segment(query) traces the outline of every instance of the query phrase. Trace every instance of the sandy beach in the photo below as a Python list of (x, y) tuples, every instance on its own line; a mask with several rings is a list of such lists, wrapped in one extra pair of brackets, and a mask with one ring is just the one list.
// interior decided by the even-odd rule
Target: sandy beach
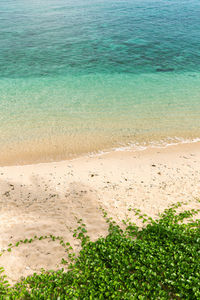
[[(107, 233), (107, 224), (102, 215), (100, 207), (104, 208), (110, 216), (119, 223), (126, 218), (131, 218), (134, 222), (136, 220), (131, 209), (136, 208), (154, 218), (168, 206), (179, 201), (189, 202), (184, 207), (200, 208), (200, 166), (200, 143), (192, 143), (172, 146), (165, 148), (152, 148), (142, 151), (133, 152), (129, 151), (119, 151), (93, 156), (86, 156), (72, 160), (57, 162), (18, 166), (10, 166), (0, 167), (0, 226), (1, 230), (0, 243), (0, 250), (7, 249), (8, 244), (17, 242), (22, 239), (51, 234), (63, 237), (65, 242), (70, 242), (76, 252), (80, 249), (79, 243), (73, 236), (73, 231), (77, 226), (77, 219), (81, 218), (86, 225), (92, 241)], [(3, 266), (10, 282), (14, 283), (22, 276), (26, 276), (35, 272), (40, 272), (41, 268), (55, 270), (63, 267), (60, 260), (66, 256), (64, 249), (59, 243), (48, 240), (36, 241), (30, 244), (24, 244), (14, 248), (11, 252), (4, 252), (0, 259), (0, 266)]]

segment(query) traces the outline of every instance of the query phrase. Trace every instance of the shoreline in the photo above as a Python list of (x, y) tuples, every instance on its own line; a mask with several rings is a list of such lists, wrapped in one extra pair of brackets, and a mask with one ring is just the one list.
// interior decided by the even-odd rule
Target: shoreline
[(132, 143), (126, 146), (125, 145), (120, 147), (120, 146), (108, 149), (102, 150), (98, 150), (93, 152), (89, 152), (77, 154), (72, 154), (72, 157), (70, 157), (63, 159), (44, 159), (40, 161), (37, 160), (32, 162), (8, 163), (0, 163), (0, 168), (4, 167), (25, 166), (42, 164), (57, 163), (76, 160), (89, 157), (98, 157), (104, 155), (111, 154), (117, 152), (129, 152), (134, 153), (146, 151), (150, 151), (152, 149), (167, 149), (172, 147), (188, 145), (199, 144), (200, 146), (200, 138), (186, 139), (179, 138), (175, 137), (173, 141), (172, 137), (171, 139), (168, 139), (174, 142), (168, 143), (166, 141), (162, 144), (161, 142), (152, 142), (146, 145), (145, 143), (132, 144)]
[[(200, 203), (196, 200), (200, 198), (200, 143), (192, 143), (188, 144), (181, 144), (164, 148), (152, 148), (141, 151), (117, 151), (94, 156), (84, 156), (70, 160), (63, 161), (28, 165), (8, 166), (0, 167), (0, 224), (1, 228), (0, 249), (4, 249), (10, 244), (26, 238), (30, 238), (36, 235), (51, 235), (62, 236), (66, 242), (70, 242), (76, 252), (80, 250), (80, 245), (73, 237), (73, 231), (77, 226), (77, 219), (82, 219), (86, 225), (92, 240), (107, 233), (107, 225), (99, 208), (104, 208), (110, 216), (120, 224), (123, 219), (130, 218), (140, 225), (140, 221), (134, 218), (131, 209), (137, 208), (151, 217), (155, 218), (170, 205), (177, 202), (189, 202), (183, 207), (194, 208), (200, 208)], [(57, 243), (51, 243), (45, 240), (22, 245), (9, 252), (5, 252), (0, 258), (0, 266), (4, 267), (9, 280), (13, 283), (22, 276), (26, 276), (35, 272), (40, 272), (41, 268), (47, 269), (57, 269), (64, 266), (59, 263), (65, 255), (63, 248)]]

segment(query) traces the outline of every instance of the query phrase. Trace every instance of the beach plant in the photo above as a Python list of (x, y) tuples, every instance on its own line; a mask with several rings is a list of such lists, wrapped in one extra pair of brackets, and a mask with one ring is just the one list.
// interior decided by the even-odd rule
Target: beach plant
[[(108, 217), (106, 212), (102, 209), (103, 214), (109, 226), (107, 237), (101, 237), (93, 242), (89, 238), (85, 224), (80, 219), (77, 228), (74, 232), (74, 237), (81, 241), (81, 252), (76, 256), (70, 244), (64, 242), (62, 238), (57, 237), (61, 245), (67, 249), (63, 263), (68, 265), (68, 270), (48, 271), (43, 270), (41, 274), (34, 274), (20, 281), (12, 287), (8, 285), (3, 269), (1, 269), (0, 291), (1, 299), (106, 299), (200, 299), (200, 220), (194, 218), (199, 210), (190, 210), (178, 212), (181, 202), (167, 209), (155, 220), (143, 214), (138, 210), (131, 211), (143, 221), (144, 227), (139, 227), (129, 219), (124, 221), (121, 227)], [(57, 239), (52, 236), (52, 240)], [(12, 245), (8, 248), (12, 250)]]

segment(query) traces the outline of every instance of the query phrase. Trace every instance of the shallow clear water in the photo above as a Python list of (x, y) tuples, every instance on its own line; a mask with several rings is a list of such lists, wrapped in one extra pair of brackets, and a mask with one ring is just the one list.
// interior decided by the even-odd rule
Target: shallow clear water
[(11, 0), (1, 0), (0, 9), (0, 164), (55, 160), (62, 159), (84, 153), (129, 145), (160, 144), (188, 139), (200, 138), (200, 4), (199, 0), (184, 1), (148, 0), (108, 0), (45, 0), (41, 1)]

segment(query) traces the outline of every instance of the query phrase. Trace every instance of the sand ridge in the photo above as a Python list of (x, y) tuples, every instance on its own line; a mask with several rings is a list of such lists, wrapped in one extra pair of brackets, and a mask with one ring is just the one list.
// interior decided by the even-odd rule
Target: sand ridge
[[(53, 234), (63, 237), (65, 241), (71, 243), (76, 252), (80, 250), (80, 242), (73, 238), (73, 231), (77, 226), (77, 220), (81, 218), (86, 225), (92, 240), (107, 233), (107, 224), (101, 213), (100, 207), (104, 208), (118, 223), (128, 217), (136, 221), (130, 208), (138, 208), (152, 217), (156, 217), (169, 205), (178, 201), (189, 201), (188, 207), (200, 208), (200, 204), (196, 199), (200, 199), (200, 143), (167, 147), (169, 148), (157, 148), (134, 152), (129, 151), (113, 152), (96, 156), (87, 156), (72, 160), (31, 165), (0, 167), (0, 226), (1, 230), (0, 249), (6, 249), (9, 243), (13, 243), (21, 239), (37, 236)], [(63, 267), (60, 260), (66, 256), (64, 249), (58, 242), (53, 242), (49, 240), (43, 240), (21, 245), (10, 252), (5, 252), (0, 258), (0, 266), (3, 266), (10, 282), (15, 282), (22, 276), (26, 276), (35, 272), (39, 272), (41, 268), (48, 269), (57, 269)]]

